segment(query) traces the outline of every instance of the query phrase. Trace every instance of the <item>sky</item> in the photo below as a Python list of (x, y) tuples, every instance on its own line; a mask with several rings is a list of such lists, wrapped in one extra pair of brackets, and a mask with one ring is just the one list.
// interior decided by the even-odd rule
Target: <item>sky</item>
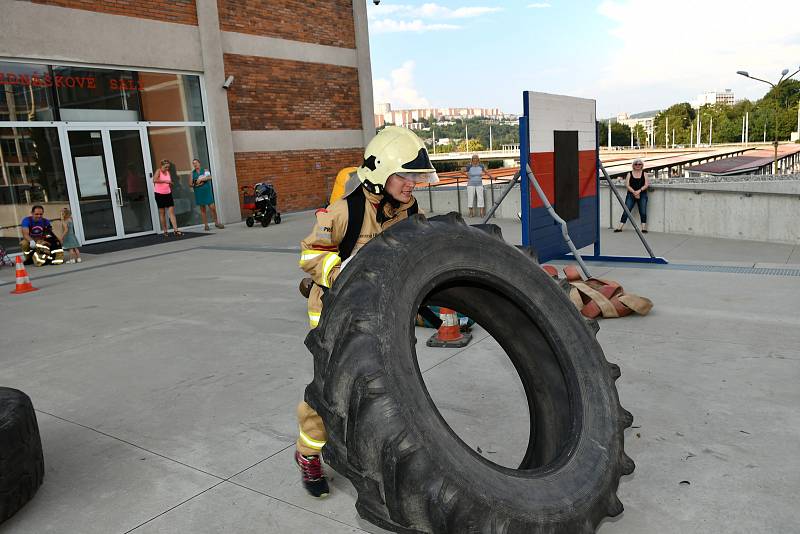
[(769, 89), (767, 85), (735, 74), (738, 69), (774, 82), (785, 67), (792, 72), (800, 68), (800, 0), (723, 1), (713, 0), (555, 0), (543, 1), (439, 0), (435, 3), (410, 0), (382, 0), (378, 6), (367, 0), (374, 97), (375, 103), (390, 102), (394, 109), (417, 107), (498, 107), (506, 113), (522, 114), (522, 91), (531, 90), (596, 99), (599, 118), (664, 108), (679, 102), (690, 102), (706, 91), (733, 89), (736, 98), (758, 99)]

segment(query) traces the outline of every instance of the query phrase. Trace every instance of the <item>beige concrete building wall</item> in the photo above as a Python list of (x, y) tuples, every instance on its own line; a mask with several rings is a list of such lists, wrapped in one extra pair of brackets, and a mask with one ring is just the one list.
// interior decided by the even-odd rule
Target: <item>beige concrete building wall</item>
[[(299, 158), (303, 150), (317, 151), (346, 150), (338, 154), (348, 161), (375, 135), (366, 0), (355, 0), (352, 4), (354, 37), (349, 45), (333, 42), (325, 44), (273, 36), (251, 34), (222, 30), (219, 0), (196, 0), (197, 25), (171, 22), (93, 11), (88, 8), (75, 9), (22, 1), (1, 0), (3, 29), (0, 33), (0, 59), (30, 60), (39, 63), (85, 64), (133, 69), (158, 69), (203, 75), (207, 131), (211, 147), (220, 211), (225, 222), (239, 221), (240, 217), (236, 155), (259, 154), (296, 150)], [(250, 56), (350, 69), (357, 73), (358, 96), (356, 103), (360, 124), (340, 130), (232, 130), (230, 116), (230, 94), (221, 87), (227, 75), (225, 60), (226, 55)], [(317, 181), (309, 181), (309, 187), (317, 187)]]

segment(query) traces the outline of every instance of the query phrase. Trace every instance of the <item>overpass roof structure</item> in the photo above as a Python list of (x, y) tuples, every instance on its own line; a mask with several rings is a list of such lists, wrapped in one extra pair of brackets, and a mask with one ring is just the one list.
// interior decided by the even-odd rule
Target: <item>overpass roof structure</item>
[[(762, 148), (753, 150), (744, 155), (723, 159), (689, 167), (686, 169), (691, 173), (699, 173), (720, 176), (752, 173), (764, 167), (768, 167), (774, 162), (774, 153), (773, 149)], [(800, 145), (779, 145), (778, 150), (778, 160), (800, 152)]]
[(738, 156), (754, 149), (745, 147), (728, 148), (703, 152), (689, 151), (683, 153), (663, 153), (639, 156), (634, 158), (628, 157), (607, 162), (605, 158), (601, 158), (607, 173), (612, 178), (625, 176), (631, 169), (632, 162), (636, 159), (642, 159), (644, 164), (644, 171), (652, 172), (699, 163)]
[[(632, 161), (642, 158), (645, 172), (651, 173), (680, 167), (694, 172), (698, 171), (709, 174), (742, 174), (752, 169), (762, 167), (772, 162), (773, 158), (772, 148), (760, 148), (737, 146), (705, 151), (688, 150), (684, 152), (652, 152), (648, 154), (625, 154), (601, 153), (601, 160), (610, 178), (622, 178), (631, 170)], [(519, 170), (518, 166), (489, 169), (491, 180), (484, 179), (484, 185), (510, 181)], [(432, 187), (466, 185), (466, 177), (462, 171), (439, 172), (440, 181)], [(792, 144), (779, 145), (779, 158), (785, 157), (800, 152), (800, 145)], [(449, 153), (440, 155), (438, 161), (447, 160), (469, 159), (472, 153)], [(485, 153), (479, 153), (483, 159), (490, 159)], [(420, 184), (417, 188), (425, 188), (428, 184)], [(504, 152), (507, 157), (515, 154)]]

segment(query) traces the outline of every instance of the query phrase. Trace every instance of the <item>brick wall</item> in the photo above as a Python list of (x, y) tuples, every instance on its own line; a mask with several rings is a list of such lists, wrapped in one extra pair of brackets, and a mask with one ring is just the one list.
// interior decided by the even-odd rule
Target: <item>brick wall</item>
[(217, 0), (221, 30), (227, 31), (273, 37), (347, 48), (355, 48), (355, 33), (352, 0)]
[(120, 15), (160, 21), (192, 25), (198, 24), (194, 0), (27, 0), (34, 3), (55, 6), (85, 10), (116, 15)]
[[(340, 149), (338, 150), (305, 150), (274, 152), (235, 153), (236, 172), (238, 180), (238, 187), (245, 185), (252, 186), (259, 181), (271, 181), (278, 192), (278, 211), (286, 212), (323, 207), (327, 204), (336, 174), (344, 167), (360, 164), (363, 158), (363, 149)], [(249, 214), (243, 211), (243, 215)]]
[(356, 68), (242, 55), (224, 54), (225, 75), (235, 75), (235, 82), (228, 92), (229, 113), (232, 130), (287, 130), (310, 129), (362, 129), (358, 80), (358, 72)]

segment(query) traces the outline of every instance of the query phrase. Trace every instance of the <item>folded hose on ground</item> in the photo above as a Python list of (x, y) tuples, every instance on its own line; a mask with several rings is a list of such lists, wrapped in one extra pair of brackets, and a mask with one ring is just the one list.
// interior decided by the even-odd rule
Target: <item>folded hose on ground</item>
[[(577, 268), (573, 266), (566, 266), (563, 270), (569, 285), (568, 295), (570, 299), (583, 316), (594, 320), (600, 316), (604, 318), (614, 318), (623, 317), (635, 312), (640, 315), (647, 315), (654, 305), (650, 299), (633, 294), (625, 292), (620, 284), (616, 281), (594, 278), (583, 280)], [(552, 266), (546, 265), (542, 267), (553, 279), (558, 279), (558, 271)]]

